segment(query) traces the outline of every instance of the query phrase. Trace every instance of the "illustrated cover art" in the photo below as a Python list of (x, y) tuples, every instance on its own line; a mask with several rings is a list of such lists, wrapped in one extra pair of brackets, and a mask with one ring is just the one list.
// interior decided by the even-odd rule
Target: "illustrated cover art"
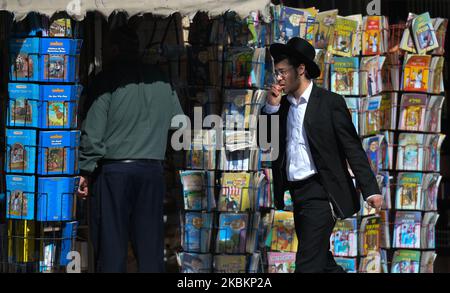
[(396, 209), (403, 210), (420, 210), (422, 207), (422, 173), (398, 173), (398, 182), (396, 194)]
[(391, 269), (391, 273), (419, 273), (420, 265), (421, 251), (405, 250), (398, 250), (394, 252), (393, 261)]
[(421, 212), (413, 212), (409, 211), (407, 212), (397, 211), (396, 216), (394, 230), (394, 247), (399, 248), (420, 248), (420, 241), (421, 219)]
[(6, 164), (6, 168), (7, 172), (24, 173), (34, 173), (35, 169), (36, 141), (36, 130), (6, 129), (6, 143), (7, 149)]
[(250, 181), (250, 173), (240, 172), (242, 173), (223, 173), (222, 182), (222, 186), (219, 201), (219, 211), (244, 211), (250, 208), (250, 199), (249, 195)]
[(267, 253), (268, 263), (268, 272), (271, 273), (294, 273), (295, 271), (295, 265), (296, 253), (288, 252), (269, 252)]
[(272, 229), (272, 236), (271, 248), (273, 251), (288, 252), (296, 252), (297, 250), (298, 242), (294, 223), (293, 212), (283, 211), (275, 211)]
[(247, 233), (249, 233), (248, 228), (248, 214), (221, 213), (219, 217), (219, 227), (217, 236), (217, 240), (216, 253), (245, 253), (246, 245)]
[(11, 219), (32, 220), (34, 219), (34, 215), (35, 187), (34, 176), (26, 176), (10, 175), (6, 175), (6, 195), (7, 193), (6, 202), (6, 217)]
[(404, 64), (403, 85), (403, 90), (407, 91), (428, 92), (428, 84), (430, 71), (429, 71), (431, 59), (431, 56), (425, 55), (406, 55)]

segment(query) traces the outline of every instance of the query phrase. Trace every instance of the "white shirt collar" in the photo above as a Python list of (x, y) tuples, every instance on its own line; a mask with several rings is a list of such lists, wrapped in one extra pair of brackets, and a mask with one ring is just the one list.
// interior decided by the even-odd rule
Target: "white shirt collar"
[(309, 85), (303, 93), (300, 98), (298, 102), (295, 97), (291, 94), (288, 95), (287, 98), (290, 103), (294, 105), (298, 105), (301, 102), (302, 98), (306, 101), (306, 103), (308, 102), (313, 88), (313, 80), (312, 82), (311, 80)]

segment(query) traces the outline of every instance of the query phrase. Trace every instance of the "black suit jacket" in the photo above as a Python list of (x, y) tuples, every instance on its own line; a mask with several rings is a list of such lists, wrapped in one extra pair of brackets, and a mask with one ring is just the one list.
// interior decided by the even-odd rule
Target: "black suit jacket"
[[(313, 85), (313, 88), (307, 106), (304, 119), (304, 125), (312, 157), (323, 185), (328, 193), (335, 212), (340, 219), (350, 217), (360, 210), (360, 201), (347, 167), (347, 160), (353, 172), (364, 199), (374, 194), (380, 194), (380, 190), (352, 121), (350, 113), (342, 96)], [(264, 108), (262, 115), (279, 115), (279, 154), (276, 160), (272, 162), (275, 203), (278, 209), (283, 207), (284, 190), (288, 190), (286, 168), (286, 156), (287, 120), (290, 103), (285, 95), (281, 101), (280, 109), (274, 114), (264, 114)], [(269, 135), (270, 133), (270, 117), (267, 117)]]

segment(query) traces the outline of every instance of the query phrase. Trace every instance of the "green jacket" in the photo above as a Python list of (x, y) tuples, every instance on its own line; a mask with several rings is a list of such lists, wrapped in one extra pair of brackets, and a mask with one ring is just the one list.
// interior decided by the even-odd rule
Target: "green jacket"
[(144, 65), (136, 60), (120, 60), (109, 69), (104, 71), (97, 75), (87, 96), (90, 106), (82, 125), (79, 159), (80, 172), (86, 174), (92, 173), (101, 159), (151, 159), (164, 160), (168, 135), (172, 117), (178, 114), (183, 114), (176, 92), (155, 66)]

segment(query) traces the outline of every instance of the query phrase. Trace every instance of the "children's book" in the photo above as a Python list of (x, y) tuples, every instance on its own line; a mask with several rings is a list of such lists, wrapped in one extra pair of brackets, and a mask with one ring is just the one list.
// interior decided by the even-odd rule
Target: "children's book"
[(248, 218), (248, 214), (221, 213), (219, 217), (219, 226), (217, 236), (216, 253), (245, 253), (246, 247), (247, 236), (249, 224)]
[(38, 174), (45, 175), (76, 175), (78, 172), (78, 151), (80, 135), (80, 131), (42, 131), (40, 134), (40, 147), (38, 153), (39, 160), (38, 163)]
[(412, 250), (398, 250), (394, 253), (391, 270), (391, 273), (419, 273), (421, 256), (421, 252)]
[(219, 200), (219, 211), (244, 211), (250, 208), (250, 181), (251, 173), (240, 172), (242, 173), (223, 173), (222, 178), (222, 186), (220, 195)]
[(417, 52), (415, 47), (414, 40), (411, 33), (411, 27), (413, 19), (417, 16), (417, 15), (413, 13), (409, 13), (408, 16), (404, 31), (401, 40), (400, 45), (400, 49), (413, 54)]
[(39, 71), (40, 73), (39, 56), (39, 49), (40, 43), (39, 38), (11, 38), (10, 41), (10, 80), (15, 81), (38, 81)]
[(35, 167), (37, 142), (36, 139), (36, 130), (14, 129), (6, 129), (6, 172), (11, 173), (34, 173), (36, 168)]
[(396, 206), (395, 204), (397, 210), (422, 210), (422, 173), (412, 173), (400, 172), (397, 179), (396, 200)]
[(357, 262), (356, 258), (351, 258), (335, 257), (334, 259), (337, 264), (343, 268), (345, 272), (350, 273), (357, 273)]
[(331, 65), (331, 91), (335, 92), (342, 95), (359, 95), (359, 62), (358, 58), (354, 57), (334, 57), (334, 61)]
[(210, 248), (211, 239), (213, 222), (213, 214), (209, 213), (195, 212), (186, 212), (184, 220), (183, 230), (183, 234), (182, 245), (184, 251), (189, 252), (198, 252), (205, 253), (209, 252)]
[(362, 51), (362, 55), (379, 55), (384, 53), (383, 42), (383, 16), (378, 16), (372, 15), (374, 16), (365, 16), (363, 19), (363, 28)]
[(326, 49), (328, 46), (330, 40), (333, 36), (338, 11), (336, 8), (335, 10), (331, 10), (320, 12), (317, 14), (314, 26), (314, 35), (313, 46), (317, 49)]
[(207, 201), (208, 199), (206, 192), (207, 188), (204, 171), (180, 171), (180, 176), (183, 187), (184, 209), (187, 210), (202, 210), (207, 209), (208, 203)]
[(368, 96), (373, 96), (382, 92), (383, 91), (382, 68), (386, 58), (385, 56), (377, 56), (362, 57), (361, 61), (360, 70), (360, 91), (361, 95)]
[(439, 47), (439, 46), (436, 36), (436, 34), (428, 11), (415, 17), (412, 21), (411, 25), (413, 37), (415, 44), (416, 50), (418, 54), (424, 54), (429, 51), (431, 51)]
[(407, 54), (405, 58), (404, 65), (404, 71), (402, 83), (402, 88), (404, 91), (421, 92), (428, 92), (429, 88), (429, 78), (430, 72), (431, 56), (427, 55), (413, 55)]
[(236, 128), (241, 129), (248, 129), (249, 127), (250, 111), (251, 113), (253, 90), (247, 90), (243, 89), (241, 90), (225, 90), (224, 95), (224, 106), (222, 116), (225, 122), (225, 127), (228, 129), (232, 129)]
[(448, 25), (448, 19), (442, 18), (436, 18), (432, 19), (434, 30), (436, 34), (436, 38), (439, 46), (434, 50), (432, 52), (433, 55), (444, 55), (445, 51), (445, 43), (446, 33)]
[(271, 250), (275, 251), (286, 252), (296, 252), (297, 250), (298, 242), (294, 223), (293, 212), (283, 211), (275, 211), (272, 227), (271, 240)]
[(42, 177), (38, 179), (38, 196), (37, 219), (39, 221), (71, 221), (75, 219), (76, 192), (78, 187), (79, 179), (78, 177), (73, 178), (61, 177)]
[(80, 49), (81, 51), (82, 39), (45, 38), (40, 40), (40, 70), (41, 68), (39, 80), (42, 82), (78, 82), (79, 59)]
[(296, 253), (288, 252), (269, 252), (267, 253), (268, 263), (268, 272), (271, 273), (294, 273), (295, 271), (295, 267)]
[(335, 55), (346, 57), (350, 57), (354, 55), (354, 48), (357, 41), (357, 37), (358, 27), (359, 26), (358, 21), (345, 17), (337, 16), (335, 24), (335, 29), (330, 43), (328, 47), (328, 51)]
[(436, 212), (426, 212), (423, 217), (421, 229), (421, 248), (426, 249), (434, 249), (436, 248), (435, 237), (436, 232), (435, 229), (436, 224), (439, 218), (439, 214)]
[(383, 93), (382, 96), (381, 104), (380, 109), (380, 113), (381, 117), (380, 118), (382, 122), (382, 129), (389, 130), (396, 130), (397, 122), (397, 107), (398, 109), (397, 100), (398, 94), (396, 93)]
[(425, 125), (425, 116), (427, 108), (427, 95), (421, 94), (403, 94), (401, 100), (400, 108), (401, 110), (399, 125), (398, 130), (416, 131), (424, 131), (426, 126)]
[(181, 266), (181, 273), (211, 273), (212, 261), (212, 254), (201, 254), (195, 253), (181, 252), (179, 255)]
[(7, 122), (7, 126), (22, 127), (38, 127), (39, 109), (40, 90), (39, 85), (35, 84), (15, 83), (8, 83), (9, 101), (9, 105)]
[(57, 128), (62, 129), (72, 129), (77, 128), (77, 110), (78, 100), (81, 94), (82, 86), (78, 85), (70, 86), (72, 85), (60, 85), (56, 86), (52, 85), (42, 85), (41, 88), (42, 99), (41, 122), (40, 127), (44, 129), (53, 129)]
[(384, 136), (382, 135), (378, 135), (369, 137), (363, 139), (363, 148), (365, 151), (370, 164), (372, 170), (374, 174), (378, 174), (381, 169), (383, 169), (383, 160), (386, 156), (383, 156), (382, 144), (384, 140)]
[(374, 96), (372, 97), (362, 98), (362, 110), (360, 124), (361, 129), (360, 130), (360, 136), (374, 135), (378, 133), (381, 129), (382, 124), (380, 111), (381, 105), (382, 96)]
[(357, 249), (357, 237), (357, 218), (349, 218), (342, 220), (338, 220), (335, 225), (333, 232), (330, 238), (330, 244), (331, 250), (334, 256), (347, 257), (356, 257), (358, 252)]
[(440, 167), (441, 147), (446, 135), (442, 134), (426, 134), (424, 140), (425, 149), (424, 154), (424, 171), (440, 172)]
[(34, 215), (35, 197), (35, 176), (6, 175), (6, 218), (12, 219), (31, 220), (35, 219)]
[(382, 273), (382, 263), (381, 252), (379, 251), (369, 251), (367, 255), (361, 258), (359, 269), (360, 274), (361, 273)]
[(424, 134), (408, 133), (400, 133), (399, 138), (399, 144), (397, 152), (397, 170), (419, 171), (423, 170), (424, 154)]
[(379, 251), (381, 242), (381, 218), (378, 216), (373, 216), (369, 217), (364, 217), (361, 222), (360, 255), (364, 256), (368, 255), (370, 251)]
[(401, 211), (397, 211), (396, 214), (394, 229), (393, 246), (396, 248), (409, 248), (418, 249), (420, 248), (421, 216), (421, 212)]

